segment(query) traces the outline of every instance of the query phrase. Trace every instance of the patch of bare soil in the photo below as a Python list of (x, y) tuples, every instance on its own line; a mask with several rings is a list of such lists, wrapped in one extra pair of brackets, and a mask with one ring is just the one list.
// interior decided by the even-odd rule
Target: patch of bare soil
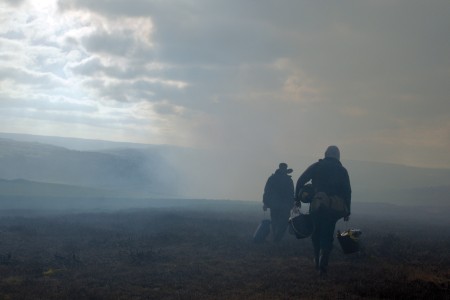
[(50, 215), (4, 216), (0, 218), (0, 299), (362, 299), (448, 299), (450, 277), (449, 230), (433, 227), (421, 228), (420, 234), (408, 229), (410, 224), (385, 223), (381, 228), (375, 219), (361, 218), (358, 223), (363, 230), (363, 250), (360, 254), (344, 255), (336, 241), (330, 264), (328, 279), (320, 279), (313, 268), (311, 243), (309, 239), (299, 240), (287, 233), (283, 241), (277, 245), (268, 241), (261, 244), (252, 243), (251, 237), (259, 221), (257, 216), (243, 213), (182, 210), (145, 209), (138, 211)]

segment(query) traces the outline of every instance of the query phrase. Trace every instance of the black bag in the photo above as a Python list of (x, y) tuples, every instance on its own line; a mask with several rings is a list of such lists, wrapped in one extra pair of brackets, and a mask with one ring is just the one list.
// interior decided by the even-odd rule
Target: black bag
[(289, 223), (290, 229), (298, 239), (301, 239), (309, 237), (313, 233), (314, 229), (314, 224), (312, 220), (311, 215), (301, 213), (300, 208), (295, 206), (293, 207), (291, 211), (291, 216), (289, 219)]
[(360, 251), (360, 247), (359, 236), (363, 233), (358, 229), (350, 229), (341, 233), (338, 229), (337, 236), (337, 238), (342, 249), (344, 253), (345, 254), (349, 254), (354, 253)]
[(264, 242), (270, 232), (270, 228), (271, 222), (269, 219), (265, 219), (261, 221), (253, 235), (253, 242), (258, 243)]

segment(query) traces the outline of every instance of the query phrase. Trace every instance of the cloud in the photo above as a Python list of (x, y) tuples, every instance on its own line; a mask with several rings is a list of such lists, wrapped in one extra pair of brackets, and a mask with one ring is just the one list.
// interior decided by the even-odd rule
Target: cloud
[(125, 33), (119, 36), (117, 35), (114, 36), (110, 34), (103, 32), (97, 32), (86, 37), (81, 42), (88, 52), (93, 53), (98, 53), (109, 54), (115, 56), (124, 56), (128, 53), (129, 46), (133, 41), (132, 37), (131, 37)]
[[(162, 102), (166, 90), (178, 90), (187, 87), (186, 83), (176, 79), (163, 77), (159, 72), (162, 68), (160, 64), (147, 60), (152, 54), (152, 21), (147, 18), (130, 18), (126, 16), (108, 19), (94, 12), (82, 11), (67, 11), (60, 16), (55, 9), (55, 1), (44, 1), (42, 5), (27, 3), (28, 11), (10, 11), (14, 20), (8, 30), (4, 30), (0, 41), (3, 45), (1, 56), (9, 59), (0, 66), (0, 74), (1, 84), (5, 91), (4, 99), (16, 99), (12, 101), (3, 101), (4, 112), (12, 115), (54, 122), (81, 122), (92, 126), (96, 125), (127, 128), (127, 124), (142, 125), (142, 120), (136, 117), (134, 103), (145, 101)], [(100, 109), (88, 111), (85, 99), (94, 99)], [(116, 102), (130, 102), (119, 110), (114, 108)], [(153, 124), (158, 118), (157, 114), (152, 113), (153, 121), (144, 121)], [(172, 110), (166, 109), (165, 114), (179, 111), (178, 107)], [(116, 117), (119, 113), (122, 117)]]
[(11, 67), (5, 67), (0, 70), (0, 79), (3, 81), (7, 81), (14, 82), (16, 87), (24, 89), (23, 85), (28, 87), (32, 86), (37, 89), (43, 89), (54, 88), (59, 86), (64, 85), (64, 80), (56, 76), (52, 73), (44, 72), (38, 72), (31, 70), (24, 69)]
[[(69, 123), (80, 129), (102, 132), (104, 138), (166, 143), (214, 149), (221, 161), (229, 160), (229, 172), (245, 164), (250, 155), (253, 164), (272, 166), (268, 160), (294, 160), (299, 153), (320, 155), (328, 144), (340, 144), (344, 156), (360, 159), (435, 165), (446, 160), (445, 148), (449, 147), (445, 120), (450, 119), (449, 89), (450, 67), (450, 41), (447, 37), (450, 24), (450, 6), (447, 1), (433, 0), (426, 3), (418, 0), (372, 1), (242, 1), (177, 0), (173, 1), (69, 0), (47, 1), (23, 1), (15, 8), (3, 1), (0, 16), (0, 80), (3, 114), (17, 117), (17, 123), (33, 119), (47, 129), (58, 124), (67, 129)], [(431, 151), (433, 159), (425, 157)]]

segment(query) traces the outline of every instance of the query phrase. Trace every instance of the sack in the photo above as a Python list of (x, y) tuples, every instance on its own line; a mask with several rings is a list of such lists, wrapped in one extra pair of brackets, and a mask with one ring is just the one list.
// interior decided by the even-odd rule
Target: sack
[(336, 216), (340, 218), (345, 217), (349, 215), (349, 210), (344, 201), (341, 197), (335, 196), (329, 196), (323, 192), (319, 192), (315, 194), (315, 195), (311, 203), (310, 208), (311, 213), (315, 213), (322, 208), (327, 209), (333, 212)]
[(360, 247), (359, 236), (363, 233), (358, 229), (350, 229), (341, 233), (338, 229), (337, 236), (337, 238), (342, 249), (344, 253), (345, 254), (349, 254), (354, 253), (360, 251)]
[(314, 225), (312, 219), (310, 215), (301, 213), (300, 208), (295, 206), (291, 210), (291, 215), (289, 219), (289, 230), (297, 237), (295, 238), (301, 239), (309, 237), (313, 233), (314, 229)]
[(266, 220), (262, 220), (255, 231), (253, 235), (253, 242), (258, 243), (264, 242), (270, 232), (270, 228), (271, 222), (269, 219), (264, 219)]

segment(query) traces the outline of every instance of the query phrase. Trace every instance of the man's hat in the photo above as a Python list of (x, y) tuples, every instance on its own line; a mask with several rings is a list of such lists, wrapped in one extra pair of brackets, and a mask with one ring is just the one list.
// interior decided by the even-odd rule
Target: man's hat
[(288, 174), (292, 173), (293, 171), (292, 169), (288, 169), (288, 165), (285, 163), (280, 163), (279, 165), (279, 169), (286, 172)]

